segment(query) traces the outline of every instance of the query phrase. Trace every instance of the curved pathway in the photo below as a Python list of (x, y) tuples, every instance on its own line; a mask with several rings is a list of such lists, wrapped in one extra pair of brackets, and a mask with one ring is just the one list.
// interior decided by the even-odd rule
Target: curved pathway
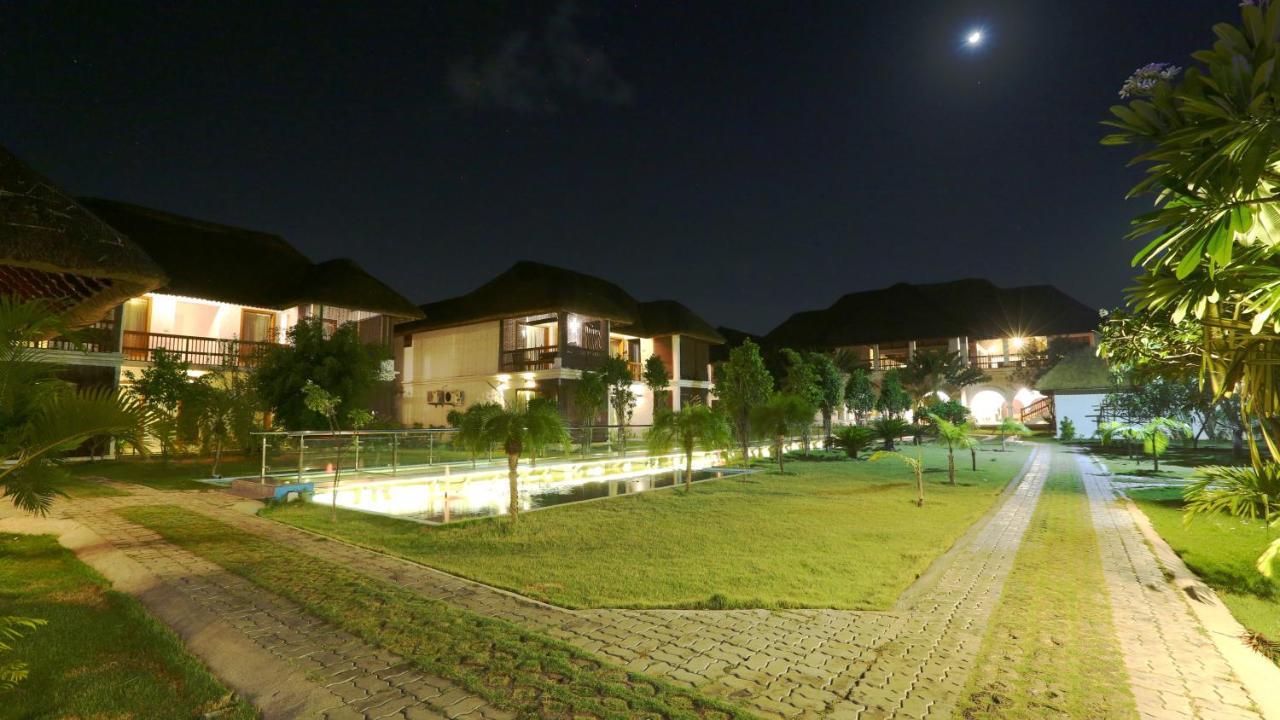
[[(739, 704), (767, 718), (941, 718), (952, 717), (1041, 492), (1055, 448), (1038, 447), (996, 507), (931, 568), (888, 613), (823, 610), (766, 611), (566, 610), (367, 549), (321, 537), (253, 515), (255, 504), (213, 492), (171, 493), (131, 487), (129, 496), (79, 500), (59, 506), (58, 514), (88, 527), (147, 568), (161, 580), (291, 667), (306, 669), (309, 679), (333, 697), (327, 717), (461, 717), (500, 720), (506, 715), (444, 681), (409, 670), (395, 656), (365, 644), (311, 617), (295, 606), (217, 568), (109, 511), (129, 505), (168, 504), (205, 514), (251, 533), (484, 615), (515, 622), (565, 640), (627, 668), (668, 679)], [(1116, 624), (1140, 712), (1145, 717), (1258, 718), (1247, 695), (1168, 583), (1126, 511), (1115, 503), (1112, 485), (1082, 457), (1078, 461), (1089, 495)]]

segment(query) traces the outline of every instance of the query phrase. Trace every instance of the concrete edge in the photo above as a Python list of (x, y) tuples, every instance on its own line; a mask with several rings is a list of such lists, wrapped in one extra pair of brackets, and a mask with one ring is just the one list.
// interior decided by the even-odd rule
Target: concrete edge
[(256, 645), (227, 622), (183, 596), (109, 542), (78, 522), (30, 517), (0, 517), (0, 531), (18, 534), (49, 534), (112, 584), (112, 588), (138, 599), (154, 617), (178, 635), (188, 652), (199, 658), (218, 679), (247, 700), (268, 720), (319, 717), (323, 711), (341, 704), (342, 700), (308, 678), (304, 672)]
[(1140, 507), (1121, 492), (1121, 498), (1160, 563), (1172, 577), (1170, 581), (1191, 608), (1202, 626), (1244, 686), (1266, 720), (1280, 720), (1280, 667), (1264, 656), (1246, 646), (1241, 640), (1246, 631), (1212, 589), (1196, 576), (1156, 530)]

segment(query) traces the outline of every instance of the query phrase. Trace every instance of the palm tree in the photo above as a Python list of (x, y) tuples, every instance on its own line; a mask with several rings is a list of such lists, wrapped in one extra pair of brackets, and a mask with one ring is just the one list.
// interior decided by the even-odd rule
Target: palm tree
[(1280, 517), (1280, 464), (1268, 463), (1257, 469), (1251, 467), (1207, 466), (1197, 469), (1193, 481), (1183, 490), (1184, 510), (1189, 519), (1196, 515), (1208, 515), (1224, 513), (1234, 517), (1271, 522)]
[[(973, 448), (975, 442), (968, 432), (968, 425), (953, 423), (935, 414), (929, 414), (935, 426), (937, 435), (936, 439), (938, 443), (947, 447), (948, 455), (948, 477), (950, 485), (955, 485), (955, 473), (954, 450), (958, 448)], [(976, 453), (973, 457), (975, 472), (976, 470)]]
[(125, 397), (112, 388), (77, 388), (55, 377), (55, 365), (40, 360), (31, 346), (36, 341), (71, 333), (59, 317), (43, 301), (23, 301), (0, 296), (0, 453), (3, 459), (0, 469), (0, 497), (9, 497), (20, 510), (45, 515), (66, 476), (56, 459), (93, 437), (112, 436), (141, 450), (151, 415), (136, 399)]
[(774, 439), (774, 452), (778, 461), (780, 473), (785, 473), (785, 450), (787, 437), (793, 435), (797, 429), (807, 427), (815, 414), (815, 407), (800, 396), (788, 393), (775, 393), (768, 402), (752, 409), (751, 416), (751, 425)]
[(685, 476), (685, 491), (691, 490), (693, 452), (698, 445), (705, 451), (721, 450), (732, 446), (734, 440), (730, 426), (723, 414), (702, 404), (684, 405), (677, 413), (666, 409), (660, 412), (648, 434), (648, 442), (651, 453), (665, 453), (674, 443), (684, 453), (686, 461)]
[(850, 458), (857, 459), (860, 451), (868, 447), (876, 437), (876, 431), (869, 427), (852, 425), (842, 427), (835, 432), (834, 443), (845, 451)]
[(519, 509), (518, 474), (518, 462), (525, 449), (555, 442), (565, 442), (569, 438), (564, 421), (553, 403), (531, 402), (521, 405), (518, 401), (515, 406), (492, 415), (485, 420), (482, 435), (489, 442), (501, 443), (508, 460), (508, 472), (510, 499), (509, 517), (512, 523), (517, 522)]
[(1186, 423), (1179, 420), (1163, 417), (1157, 417), (1138, 429), (1142, 440), (1144, 452), (1149, 452), (1153, 460), (1153, 472), (1159, 472), (1159, 458), (1167, 449), (1172, 437), (1190, 437), (1192, 428)]
[(912, 458), (900, 452), (882, 450), (874, 453), (869, 459), (874, 462), (888, 458), (893, 458), (902, 462), (910, 468), (913, 472), (915, 477), (917, 488), (917, 506), (922, 507), (924, 503), (923, 466), (921, 457)]
[(977, 469), (976, 460), (976, 451), (980, 444), (980, 440), (977, 436), (978, 428), (976, 424), (971, 419), (965, 421), (962, 425), (965, 439), (960, 447), (968, 449), (971, 455), (971, 470), (975, 473)]
[(1028, 436), (1033, 432), (1023, 423), (1011, 417), (1005, 417), (995, 429), (1000, 438), (1002, 451), (1007, 450), (1006, 441), (1007, 437), (1012, 436)]
[(873, 422), (871, 426), (877, 437), (883, 441), (883, 451), (893, 452), (895, 448), (895, 441), (910, 432), (911, 426), (907, 421), (886, 415), (882, 415)]
[(486, 402), (469, 406), (466, 411), (453, 416), (456, 430), (454, 442), (462, 446), (469, 453), (473, 470), (476, 466), (476, 458), (479, 453), (490, 447), (491, 441), (486, 437), (485, 428), (487, 421), (503, 411), (502, 406), (496, 403)]

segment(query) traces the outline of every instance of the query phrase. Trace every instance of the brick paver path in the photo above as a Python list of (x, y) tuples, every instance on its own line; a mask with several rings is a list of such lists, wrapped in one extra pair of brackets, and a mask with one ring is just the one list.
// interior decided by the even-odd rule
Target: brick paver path
[(1117, 501), (1118, 491), (1090, 457), (1080, 453), (1076, 459), (1088, 494), (1110, 597), (1114, 622), (1140, 716), (1153, 719), (1199, 718), (1214, 719), (1260, 719), (1248, 694), (1175, 587), (1169, 583), (1126, 507)]
[[(1029, 460), (1025, 475), (1010, 488), (995, 511), (973, 528), (891, 611), (795, 610), (778, 611), (566, 610), (351, 545), (321, 539), (297, 529), (253, 516), (234, 506), (242, 502), (221, 493), (163, 493), (132, 487), (133, 496), (73, 502), (63, 511), (109, 535), (113, 542), (143, 543), (138, 552), (180, 565), (179, 576), (202, 579), (194, 586), (206, 586), (209, 575), (218, 577), (218, 593), (233, 589), (238, 603), (230, 612), (250, 616), (262, 592), (104, 510), (134, 504), (177, 504), (266, 538), (476, 612), (538, 629), (628, 668), (674, 681), (742, 705), (767, 717), (896, 718), (950, 718), (1040, 493), (1051, 451), (1038, 448)], [(378, 677), (381, 666), (363, 673), (353, 657), (324, 654), (322, 672), (348, 671), (333, 678), (353, 693), (371, 683), (377, 690), (354, 700), (357, 711), (376, 694), (386, 710), (407, 701)], [(317, 640), (280, 631), (300, 610), (276, 597), (263, 602), (272, 629), (245, 628), (270, 642), (297, 641), (280, 654), (316, 659), (306, 652)], [(386, 657), (388, 668), (399, 659)]]
[(426, 675), (414, 669), (411, 663), (395, 654), (370, 645), (356, 637), (309, 614), (294, 603), (270, 593), (204, 559), (167, 542), (151, 530), (129, 522), (109, 510), (129, 505), (167, 503), (182, 497), (182, 504), (225, 509), (226, 501), (219, 501), (220, 494), (188, 493), (161, 493), (142, 489), (127, 497), (115, 497), (60, 505), (58, 515), (81, 522), (161, 580), (218, 617), (288, 665), (302, 668), (309, 678), (332, 694), (332, 705), (320, 716), (328, 720), (389, 718), (407, 720), (442, 718), (473, 720), (510, 720), (514, 714), (494, 707), (445, 679)]

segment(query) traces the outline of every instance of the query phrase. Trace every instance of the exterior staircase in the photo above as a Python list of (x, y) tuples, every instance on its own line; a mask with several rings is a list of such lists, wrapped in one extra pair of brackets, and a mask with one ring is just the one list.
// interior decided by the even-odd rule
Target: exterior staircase
[(1053, 426), (1055, 421), (1053, 401), (1051, 397), (1044, 397), (1021, 409), (1020, 421), (1029, 426)]

